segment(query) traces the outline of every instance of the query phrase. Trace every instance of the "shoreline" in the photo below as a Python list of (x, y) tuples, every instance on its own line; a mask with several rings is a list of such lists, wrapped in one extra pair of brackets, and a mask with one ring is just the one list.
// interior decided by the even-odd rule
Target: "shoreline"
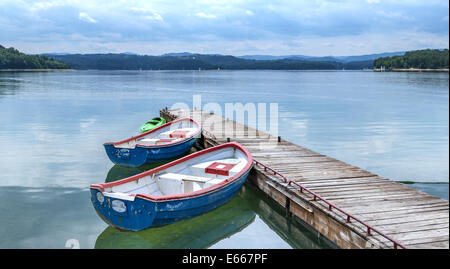
[(200, 69), (202, 70), (194, 69), (0, 69), (0, 72), (24, 72), (57, 71), (197, 71), (201, 72), (206, 71), (303, 71), (314, 72), (316, 71), (321, 72), (328, 71), (333, 72), (337, 71), (340, 72), (361, 71), (365, 72), (374, 71), (371, 69), (313, 69), (219, 69), (221, 70), (213, 69)]
[(73, 69), (0, 69), (0, 72), (42, 72), (59, 71), (73, 71)]
[(447, 68), (433, 69), (429, 69), (411, 68), (407, 68), (409, 69), (403, 68), (395, 68), (390, 70), (386, 70), (376, 69), (374, 67), (373, 71), (376, 72), (449, 72), (449, 69)]
[(176, 69), (172, 70), (170, 69), (155, 70), (149, 69), (147, 70), (128, 69), (0, 69), (0, 72), (41, 72), (64, 71), (73, 71), (80, 70), (87, 71), (85, 70), (106, 71), (331, 71), (360, 71), (387, 72), (449, 72), (449, 68), (437, 69), (421, 69), (411, 68), (409, 69), (394, 69), (390, 70), (372, 69), (350, 69), (346, 70), (338, 69), (280, 69), (222, 69), (218, 70), (214, 69), (204, 69), (200, 70), (194, 69), (190, 69), (180, 70)]

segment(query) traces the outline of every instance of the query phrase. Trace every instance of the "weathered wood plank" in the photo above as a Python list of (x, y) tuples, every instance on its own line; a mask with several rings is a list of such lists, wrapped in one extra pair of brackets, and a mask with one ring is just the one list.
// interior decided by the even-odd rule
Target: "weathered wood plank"
[(378, 223), (377, 228), (384, 230), (385, 228), (388, 229), (400, 229), (403, 227), (419, 227), (426, 226), (434, 224), (449, 224), (449, 219), (447, 218), (438, 218), (436, 219), (426, 219), (418, 220), (416, 219), (412, 221), (403, 221), (398, 223), (386, 222), (385, 223), (385, 224)]
[(445, 223), (432, 223), (425, 225), (409, 225), (387, 226), (378, 226), (377, 228), (384, 231), (386, 234), (391, 235), (403, 233), (415, 232), (422, 231), (428, 231), (432, 230), (449, 228), (449, 223), (447, 222)]
[(339, 201), (339, 205), (340, 205), (347, 208), (359, 207), (370, 206), (374, 204), (381, 205), (388, 203), (389, 204), (396, 204), (394, 205), (402, 204), (407, 206), (408, 205), (417, 202), (421, 203), (422, 202), (429, 202), (431, 203), (437, 201), (443, 202), (443, 199), (441, 199), (436, 197), (420, 196), (416, 195), (412, 197), (414, 198), (408, 199), (394, 197), (387, 199), (380, 200), (375, 197), (371, 199), (359, 200), (351, 199), (343, 200)]
[[(444, 228), (440, 228), (432, 230), (422, 231), (416, 231), (403, 233), (393, 234), (392, 235), (393, 238), (400, 241), (403, 241), (411, 239), (423, 239), (432, 237), (443, 236), (447, 236), (449, 235), (449, 231), (448, 227)], [(381, 237), (378, 239), (382, 242), (386, 242), (388, 241), (384, 238)], [(380, 237), (378, 236), (374, 235), (374, 237)]]
[(363, 214), (363, 213), (367, 214), (383, 212), (389, 211), (390, 212), (395, 212), (399, 211), (404, 212), (405, 210), (409, 210), (422, 209), (436, 207), (448, 207), (448, 204), (438, 201), (432, 203), (428, 202), (418, 201), (420, 202), (402, 203), (404, 204), (396, 203), (387, 203), (379, 204), (368, 206), (352, 207), (351, 210), (354, 214)]
[(404, 242), (409, 245), (407, 246), (418, 244), (422, 244), (420, 245), (427, 244), (431, 244), (434, 242), (446, 242), (446, 247), (448, 250), (449, 246), (448, 243), (449, 239), (449, 235), (444, 235), (438, 236), (440, 235), (436, 236), (433, 236), (425, 238), (410, 239), (406, 239), (402, 242)]
[(406, 210), (421, 209), (434, 207), (439, 206), (445, 207), (449, 205), (439, 201), (437, 201), (432, 203), (427, 201), (416, 201), (409, 203), (399, 203), (393, 202), (377, 203), (376, 205), (364, 206), (355, 206), (351, 207), (347, 206), (342, 207), (349, 210), (353, 213), (359, 215), (365, 213), (377, 213), (389, 211), (391, 212), (395, 212), (399, 211), (402, 212)]
[(448, 248), (448, 236), (447, 239), (441, 241), (437, 241), (433, 240), (432, 242), (421, 243), (417, 244), (408, 244), (409, 248), (414, 249), (437, 249)]

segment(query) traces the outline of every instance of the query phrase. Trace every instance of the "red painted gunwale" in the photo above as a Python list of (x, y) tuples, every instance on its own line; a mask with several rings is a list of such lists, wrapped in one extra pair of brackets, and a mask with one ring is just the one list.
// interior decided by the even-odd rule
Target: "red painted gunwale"
[(139, 180), (139, 179), (156, 173), (178, 164), (194, 158), (204, 154), (228, 147), (233, 147), (242, 151), (247, 156), (247, 164), (240, 172), (218, 184), (209, 187), (195, 192), (174, 195), (156, 196), (142, 194), (130, 195), (156, 202), (183, 199), (192, 198), (211, 193), (228, 185), (237, 180), (249, 170), (250, 170), (253, 164), (253, 158), (248, 150), (237, 142), (230, 142), (193, 153), (189, 155), (176, 160), (161, 166), (133, 176), (120, 180), (108, 183), (93, 184), (89, 187), (104, 192), (104, 189), (123, 184), (129, 182)]
[(112, 144), (115, 146), (124, 143), (149, 135), (149, 134), (158, 130), (166, 127), (178, 122), (188, 120), (194, 123), (197, 127), (197, 132), (183, 139), (183, 140), (170, 143), (161, 145), (148, 145), (136, 144), (135, 147), (146, 147), (144, 148), (153, 147), (163, 147), (172, 145), (183, 142), (197, 135), (201, 132), (201, 126), (198, 122), (191, 118), (183, 118), (173, 121), (169, 122), (156, 128), (149, 131), (118, 142), (107, 142), (103, 145)]

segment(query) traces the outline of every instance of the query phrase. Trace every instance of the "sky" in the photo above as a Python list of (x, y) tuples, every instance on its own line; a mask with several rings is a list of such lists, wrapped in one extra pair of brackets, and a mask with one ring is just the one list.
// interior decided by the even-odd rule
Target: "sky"
[(449, 0), (304, 0), (269, 1), (265, 0), (191, 0), (180, 1), (168, 0), (101, 0), (97, 1), (69, 0), (32, 1), (26, 0), (0, 0), (0, 45), (16, 48), (26, 53), (113, 53), (130, 52), (149, 55), (158, 55), (174, 52), (215, 53), (240, 56), (252, 54), (277, 55), (344, 56), (434, 48), (449, 48)]

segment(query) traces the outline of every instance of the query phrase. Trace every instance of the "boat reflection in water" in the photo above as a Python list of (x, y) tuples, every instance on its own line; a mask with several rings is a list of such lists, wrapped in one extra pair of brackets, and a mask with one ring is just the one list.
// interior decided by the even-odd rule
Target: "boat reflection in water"
[[(166, 249), (199, 249), (208, 248), (222, 240), (230, 237), (232, 241), (232, 235), (248, 229), (262, 229), (258, 224), (252, 225), (257, 219), (265, 224), (266, 229), (270, 229), (292, 248), (321, 249), (331, 247), (314, 234), (299, 224), (286, 217), (283, 209), (270, 200), (258, 190), (247, 182), (242, 187), (238, 194), (229, 202), (212, 211), (194, 218), (164, 226), (151, 228), (135, 232), (121, 231), (109, 226), (97, 237), (95, 248), (103, 249), (126, 248), (137, 249), (141, 248)], [(127, 167), (116, 165), (109, 171), (106, 182), (114, 181), (143, 172), (163, 164), (159, 163), (137, 168)], [(247, 242), (236, 242), (236, 248), (245, 248)], [(249, 234), (258, 234), (258, 231), (253, 231)], [(261, 238), (254, 238), (254, 240), (261, 240)]]
[(244, 202), (240, 195), (236, 195), (231, 201), (220, 207), (207, 213), (191, 219), (159, 227), (151, 228), (145, 230), (134, 232), (127, 232), (118, 230), (112, 227), (106, 228), (99, 236), (95, 244), (95, 248), (141, 248), (164, 249), (200, 249), (207, 248), (224, 238), (228, 237), (246, 227), (254, 220), (256, 215), (249, 207), (241, 206)]

